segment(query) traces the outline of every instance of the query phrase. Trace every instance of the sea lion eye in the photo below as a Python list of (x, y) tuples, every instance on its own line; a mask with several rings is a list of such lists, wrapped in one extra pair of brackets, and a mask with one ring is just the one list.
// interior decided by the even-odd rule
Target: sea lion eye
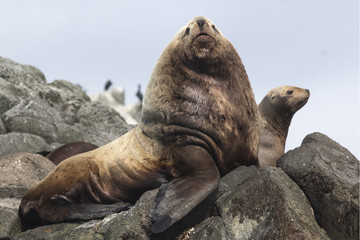
[(213, 30), (218, 33), (218, 31), (216, 27), (214, 26), (216, 25), (212, 25)]
[(289, 95), (291, 95), (293, 92), (293, 90), (288, 90), (287, 93)]
[(188, 35), (190, 30), (189, 26), (187, 29), (186, 27), (185, 35)]

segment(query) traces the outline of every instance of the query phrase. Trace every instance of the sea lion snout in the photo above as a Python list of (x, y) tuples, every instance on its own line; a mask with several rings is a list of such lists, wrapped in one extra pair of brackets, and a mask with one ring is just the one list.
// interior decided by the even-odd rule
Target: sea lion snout
[(205, 20), (202, 18), (200, 19), (199, 19), (196, 21), (199, 27), (202, 28), (203, 28), (204, 24), (205, 24)]

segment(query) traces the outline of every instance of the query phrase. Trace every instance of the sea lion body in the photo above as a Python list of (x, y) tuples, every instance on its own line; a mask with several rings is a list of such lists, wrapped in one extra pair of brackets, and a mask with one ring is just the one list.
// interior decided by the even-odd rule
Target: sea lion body
[(40, 224), (79, 219), (91, 219), (119, 209), (108, 204), (119, 201), (134, 202), (144, 191), (160, 187), (154, 208), (150, 214), (153, 221), (152, 229), (153, 233), (162, 232), (184, 216), (218, 187), (220, 177), (240, 165), (258, 165), (257, 157), (260, 133), (257, 108), (252, 90), (242, 62), (233, 46), (219, 31), (212, 22), (204, 17), (196, 17), (180, 30), (163, 52), (154, 69), (144, 97), (141, 123), (133, 130), (116, 140), (95, 150), (74, 156), (64, 161), (42, 181), (27, 192), (23, 198), (19, 213), (23, 222), (36, 221)]
[(291, 86), (283, 86), (270, 90), (260, 103), (258, 107), (261, 125), (261, 137), (259, 149), (259, 160), (260, 166), (276, 166), (277, 159), (284, 154), (286, 140), (289, 128), (293, 115), (306, 104), (310, 95), (309, 90)]

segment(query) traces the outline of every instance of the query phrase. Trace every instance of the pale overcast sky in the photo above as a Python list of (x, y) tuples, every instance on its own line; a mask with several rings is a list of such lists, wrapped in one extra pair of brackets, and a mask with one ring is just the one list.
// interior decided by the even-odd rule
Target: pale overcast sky
[(308, 103), (294, 117), (290, 128), (286, 150), (292, 149), (299, 146), (303, 138), (308, 134), (317, 131), (324, 133), (350, 150), (359, 159), (359, 0), (284, 0), (200, 1), (189, 0), (173, 1), (125, 1), (63, 0), (59, 1), (37, 0), (0, 0), (0, 56), (8, 58), (20, 63), (36, 66), (45, 74), (48, 82), (58, 79), (64, 79), (81, 85), (90, 95), (102, 91), (106, 80), (110, 78), (115, 86), (124, 86), (126, 93), (126, 104), (137, 102), (135, 94), (139, 83), (144, 91), (156, 61), (165, 47), (179, 29), (195, 16), (203, 15), (211, 19), (228, 39), (233, 43), (244, 63), (258, 103), (270, 89), (283, 85), (292, 85), (310, 89), (311, 95)]

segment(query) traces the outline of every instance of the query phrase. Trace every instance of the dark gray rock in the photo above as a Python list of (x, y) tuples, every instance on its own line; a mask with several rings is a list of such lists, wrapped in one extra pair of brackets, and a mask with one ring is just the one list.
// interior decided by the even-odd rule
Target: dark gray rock
[[(326, 233), (318, 225), (313, 214), (311, 207), (304, 194), (300, 189), (281, 169), (272, 167), (266, 167), (259, 169), (252, 167), (248, 167), (234, 172), (240, 179), (244, 174), (253, 175), (237, 186), (231, 188), (216, 200), (216, 206), (224, 223), (225, 229), (229, 239), (328, 239)], [(254, 172), (251, 174), (247, 173), (250, 171)], [(236, 179), (235, 176), (230, 179)]]
[(221, 178), (219, 185), (218, 197), (230, 190), (237, 187), (247, 180), (254, 177), (256, 175), (257, 169), (255, 166), (248, 167), (244, 166), (240, 166), (229, 173)]
[(303, 141), (300, 147), (288, 152), (278, 160), (277, 164), (295, 181), (304, 192), (309, 200), (314, 210), (316, 218), (320, 226), (325, 229), (331, 239), (359, 239), (359, 161), (346, 149), (323, 134), (319, 133), (314, 133), (307, 136)]
[(214, 216), (216, 217), (211, 217), (206, 219), (199, 224), (194, 227), (189, 229), (183, 233), (180, 239), (188, 239), (192, 240), (205, 239), (210, 239), (223, 240), (230, 239), (227, 234), (225, 228), (223, 220), (218, 216)]

